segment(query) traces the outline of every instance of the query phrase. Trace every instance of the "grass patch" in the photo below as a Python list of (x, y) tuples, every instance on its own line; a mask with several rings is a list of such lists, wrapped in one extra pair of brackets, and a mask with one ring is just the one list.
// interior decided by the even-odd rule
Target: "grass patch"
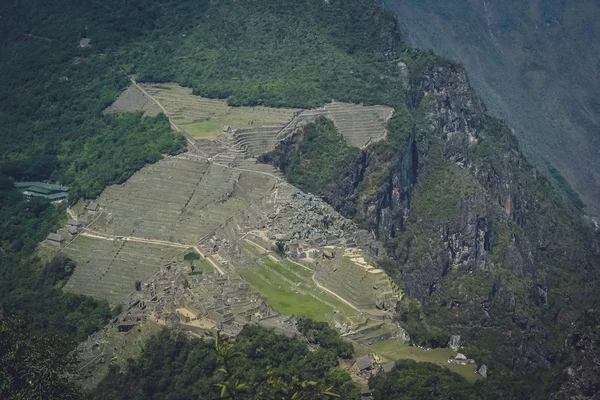
[(240, 272), (243, 278), (251, 285), (252, 289), (267, 298), (267, 303), (278, 312), (285, 315), (305, 316), (314, 320), (332, 323), (336, 314), (336, 320), (346, 320), (351, 316), (358, 314), (355, 310), (334, 296), (318, 288), (312, 280), (312, 272), (304, 269), (290, 262), (285, 265), (273, 261), (265, 257), (259, 264), (250, 269), (242, 269)]
[[(269, 259), (270, 260), (265, 260), (265, 265), (269, 267), (272, 270), (288, 279), (297, 284), (301, 283), (310, 282), (310, 276), (306, 279), (301, 274), (300, 277), (294, 273), (295, 271), (288, 268), (279, 263), (273, 261)], [(300, 268), (297, 265), (296, 268)]]
[(203, 121), (194, 123), (182, 125), (182, 127), (188, 134), (197, 139), (216, 139), (222, 131), (222, 125), (216, 122), (212, 121)]
[(473, 382), (481, 378), (480, 376), (474, 373), (475, 369), (474, 364), (466, 365), (448, 364), (447, 359), (456, 354), (453, 350), (446, 348), (440, 348), (428, 350), (423, 350), (417, 347), (413, 347), (396, 340), (384, 340), (373, 344), (369, 347), (379, 356), (387, 361), (394, 361), (402, 359), (408, 359), (420, 362), (429, 362), (447, 368), (453, 372), (457, 373), (462, 376), (468, 381)]
[(189, 273), (189, 275), (198, 275), (204, 273), (214, 273), (214, 268), (210, 262), (205, 259), (199, 262), (194, 262), (194, 271)]
[(351, 147), (337, 129), (333, 122), (323, 117), (319, 117), (314, 123), (309, 124), (304, 127), (300, 142), (293, 148), (288, 149), (281, 144), (272, 152), (263, 157), (263, 161), (269, 162), (276, 166), (283, 171), (289, 183), (305, 191), (319, 195), (323, 194), (328, 185), (334, 182), (337, 177), (343, 175), (342, 171), (349, 166), (353, 165), (360, 152), (357, 148)]
[(285, 281), (261, 267), (256, 267), (252, 269), (245, 269), (240, 271), (244, 279), (251, 285), (252, 289), (267, 297), (267, 302), (275, 311), (285, 315), (289, 315), (304, 316), (317, 321), (329, 322), (333, 320), (334, 311), (331, 307), (309, 295), (293, 292), (291, 287)]
[(314, 273), (314, 272), (306, 267), (304, 268), (293, 262), (289, 260), (285, 259), (283, 259), (280, 263), (287, 267), (286, 268), (293, 271), (297, 274), (308, 280), (311, 280)]
[(448, 221), (454, 217), (460, 201), (478, 190), (478, 184), (468, 172), (461, 169), (458, 165), (451, 163), (441, 163), (437, 167), (429, 171), (428, 176), (417, 185), (413, 200), (414, 208), (414, 214), (427, 219)]

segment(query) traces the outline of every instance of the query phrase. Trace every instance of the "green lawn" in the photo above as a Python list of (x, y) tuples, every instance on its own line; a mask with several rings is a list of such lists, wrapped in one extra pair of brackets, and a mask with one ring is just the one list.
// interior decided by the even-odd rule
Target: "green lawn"
[[(317, 288), (312, 279), (312, 272), (290, 262), (281, 261), (280, 263), (273, 261), (267, 257), (263, 257), (260, 264), (250, 269), (244, 269), (240, 270), (241, 275), (251, 286), (253, 290), (267, 297), (267, 303), (276, 311), (285, 315), (292, 315), (305, 316), (318, 321), (333, 322), (335, 309), (338, 313), (335, 320), (345, 320), (358, 312), (334, 296)], [(306, 294), (298, 293), (298, 289)]]
[(184, 131), (193, 137), (197, 139), (216, 139), (221, 132), (223, 126), (218, 123), (213, 121), (203, 121), (194, 123), (186, 124), (181, 126)]
[(324, 303), (309, 295), (294, 292), (289, 284), (274, 274), (268, 272), (264, 266), (258, 266), (251, 269), (243, 269), (239, 271), (243, 277), (251, 286), (253, 290), (258, 292), (267, 298), (267, 303), (277, 312), (286, 315), (291, 315), (304, 316), (317, 321), (331, 322), (334, 314), (333, 309)]
[(417, 347), (411, 347), (404, 343), (397, 340), (386, 340), (377, 342), (369, 346), (372, 351), (382, 358), (388, 361), (393, 361), (401, 359), (411, 359), (420, 362), (429, 362), (447, 368), (452, 371), (459, 374), (469, 381), (472, 382), (481, 378), (480, 376), (474, 373), (476, 367), (474, 364), (466, 365), (448, 364), (447, 359), (456, 354), (453, 350), (446, 348), (441, 348), (429, 350), (423, 350)]
[(293, 271), (307, 280), (312, 280), (312, 277), (314, 273), (313, 271), (305, 267), (303, 267), (287, 259), (283, 259), (281, 262), (286, 268)]
[(199, 274), (200, 272), (205, 273), (213, 273), (214, 269), (212, 265), (208, 260), (204, 259), (201, 261), (194, 261), (194, 265), (195, 267), (194, 271), (190, 273), (190, 275)]

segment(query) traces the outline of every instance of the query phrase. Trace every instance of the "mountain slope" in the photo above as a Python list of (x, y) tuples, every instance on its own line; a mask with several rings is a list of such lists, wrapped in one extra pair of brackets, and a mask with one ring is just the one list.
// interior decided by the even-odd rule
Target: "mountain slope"
[[(266, 2), (257, 0), (213, 2), (133, 0), (129, 2), (67, 2), (69, 13), (52, 3), (32, 1), (33, 8), (21, 7), (12, 32), (3, 43), (3, 54), (20, 54), (19, 45), (26, 43), (35, 62), (9, 56), (2, 69), (20, 77), (2, 90), (4, 128), (23, 128), (14, 114), (22, 103), (28, 106), (18, 114), (33, 129), (25, 135), (8, 136), (10, 144), (2, 154), (2, 163), (18, 159), (28, 166), (36, 152), (28, 143), (53, 143), (45, 153), (60, 160), (50, 175), (82, 182), (83, 194), (97, 194), (110, 182), (120, 182), (145, 163), (155, 161), (166, 151), (177, 152), (181, 140), (172, 140), (166, 118), (145, 119), (139, 114), (118, 120), (100, 113), (129, 82), (128, 75), (152, 82), (177, 81), (208, 97), (228, 97), (230, 105), (310, 107), (335, 99), (394, 107), (386, 138), (362, 149), (352, 148), (325, 118), (298, 130), (263, 160), (275, 163), (295, 185), (325, 197), (338, 211), (372, 233), (378, 241), (368, 249), (407, 294), (397, 306), (397, 319), (418, 345), (445, 346), (451, 334), (461, 334), (468, 353), (490, 366), (490, 387), (511, 391), (511, 370), (539, 372), (570, 363), (588, 372), (594, 362), (572, 350), (578, 346), (563, 346), (564, 339), (576, 334), (572, 324), (585, 319), (584, 309), (598, 304), (599, 236), (581, 213), (562, 199), (546, 179), (537, 173), (523, 156), (514, 135), (503, 122), (488, 116), (485, 106), (471, 87), (464, 68), (431, 53), (408, 49), (397, 34), (397, 22), (369, 0), (337, 1)], [(87, 181), (83, 172), (116, 148), (135, 148), (141, 137), (151, 156), (125, 161), (126, 171), (107, 180)], [(152, 133), (166, 140), (163, 151), (152, 146)], [(41, 141), (45, 126), (59, 134), (54, 140)], [(532, 375), (517, 376), (519, 385), (535, 385)], [(69, 154), (91, 149), (89, 157), (70, 159)], [(92, 47), (76, 47), (81, 37), (91, 38)], [(115, 136), (124, 131), (133, 136), (123, 143)], [(553, 388), (534, 388), (542, 398)], [(83, 102), (99, 92), (102, 98)], [(18, 69), (31, 65), (22, 77)], [(594, 352), (587, 339), (580, 343)], [(72, 100), (70, 94), (84, 94)]]
[[(530, 368), (546, 369), (560, 364), (563, 336), (585, 308), (597, 304), (600, 263), (599, 235), (590, 221), (560, 196), (549, 182), (530, 165), (520, 151), (516, 138), (504, 122), (487, 116), (485, 107), (471, 88), (464, 69), (456, 64), (425, 53), (408, 52), (400, 55), (399, 70), (405, 71), (406, 107), (397, 109), (389, 125), (388, 141), (374, 144), (355, 157), (353, 164), (344, 163), (320, 193), (339, 211), (372, 231), (383, 246), (371, 250), (379, 256), (380, 263), (410, 297), (398, 306), (398, 318), (414, 340), (430, 346), (444, 345), (452, 334), (460, 334), (475, 354), (493, 368), (503, 367), (524, 371)], [(305, 170), (311, 169), (311, 156), (297, 153), (302, 147), (303, 134), (301, 130), (264, 159), (278, 165), (289, 177), (289, 158), (303, 157)]]
[(381, 2), (398, 15), (405, 39), (410, 45), (432, 49), (438, 53), (464, 63), (474, 85), (489, 107), (492, 114), (507, 120), (532, 162), (577, 203), (577, 196), (571, 192), (561, 176), (579, 193), (593, 215), (600, 215), (600, 134), (600, 105), (596, 94), (600, 88), (599, 54), (600, 32), (600, 5), (595, 1), (566, 2), (560, 0), (527, 2), (515, 1), (491, 2), (483, 0), (426, 1), (408, 0), (386, 0)]

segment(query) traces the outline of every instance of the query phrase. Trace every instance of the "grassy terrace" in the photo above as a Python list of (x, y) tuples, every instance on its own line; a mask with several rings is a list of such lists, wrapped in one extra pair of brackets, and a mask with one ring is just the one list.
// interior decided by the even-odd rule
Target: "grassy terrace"
[(452, 350), (447, 348), (439, 348), (426, 351), (421, 349), (396, 340), (383, 340), (385, 341), (376, 342), (369, 346), (370, 349), (386, 361), (393, 361), (401, 359), (409, 359), (421, 362), (429, 362), (449, 369), (454, 372), (459, 374), (469, 381), (472, 382), (481, 378), (481, 376), (475, 373), (475, 365), (464, 365), (451, 364), (446, 361), (457, 353)]
[(332, 120), (340, 133), (345, 138), (349, 145), (360, 148), (366, 145), (370, 142), (376, 141), (382, 138), (386, 135), (386, 129), (387, 121), (391, 115), (393, 109), (386, 106), (363, 106), (354, 104), (338, 102), (333, 102), (327, 104), (320, 108), (304, 111), (299, 118), (307, 120), (313, 119), (318, 116), (324, 116)]
[(75, 241), (67, 246), (64, 250), (65, 255), (73, 259), (78, 264), (73, 274), (64, 288), (65, 291), (91, 296), (95, 298), (107, 300), (115, 305), (122, 302), (128, 294), (135, 291), (135, 280), (144, 281), (153, 275), (165, 264), (182, 251), (176, 248), (131, 242), (103, 240), (79, 236)]
[(382, 270), (375, 270), (372, 272), (367, 271), (364, 266), (359, 265), (346, 256), (336, 257), (333, 264), (326, 264), (316, 271), (316, 278), (322, 285), (339, 294), (360, 308), (373, 309), (378, 295), (390, 294), (393, 292), (389, 278)]
[(155, 116), (162, 112), (159, 106), (151, 99), (147, 96), (138, 88), (134, 85), (131, 85), (123, 92), (119, 96), (113, 103), (112, 105), (105, 110), (105, 114), (113, 114), (123, 112), (132, 112), (140, 110), (144, 111), (145, 115)]
[[(251, 285), (252, 289), (267, 298), (267, 302), (273, 309), (282, 314), (304, 316), (320, 321), (332, 322), (334, 320), (346, 321), (350, 317), (358, 314), (358, 312), (334, 296), (318, 288), (312, 279), (312, 271), (308, 270), (288, 261), (275, 262), (267, 257), (262, 257), (254, 267), (240, 270), (240, 274)], [(256, 250), (247, 249), (252, 252), (256, 256)]]
[[(258, 107), (230, 107), (225, 100), (204, 98), (192, 94), (191, 89), (172, 83), (165, 84), (139, 84), (144, 90), (164, 107), (169, 117), (188, 134), (197, 139), (206, 139), (213, 140), (222, 134), (224, 126), (237, 130), (234, 142), (250, 156), (256, 156), (273, 150), (277, 143), (277, 136), (292, 119), (297, 110), (288, 108)], [(351, 146), (362, 147), (369, 143), (383, 138), (386, 134), (386, 123), (394, 109), (386, 106), (365, 106), (340, 102), (331, 102), (320, 108), (303, 111), (300, 115), (300, 120), (311, 120), (318, 116), (324, 116), (332, 120), (340, 132)], [(156, 114), (158, 106), (138, 89), (134, 87), (130, 87), (120, 95), (107, 112), (143, 110), (150, 114)]]
[[(391, 321), (367, 320), (355, 310), (337, 298), (319, 289), (312, 278), (314, 272), (286, 259), (275, 262), (267, 256), (258, 248), (249, 243), (245, 243), (241, 246), (247, 254), (256, 260), (256, 264), (251, 268), (241, 269), (240, 274), (250, 284), (252, 289), (267, 298), (267, 303), (277, 312), (286, 315), (306, 316), (318, 321), (331, 322), (335, 320), (351, 321), (364, 324), (356, 333), (350, 334), (347, 338), (353, 340), (357, 356), (373, 352), (381, 358), (383, 363), (403, 359), (410, 359), (420, 362), (430, 362), (449, 369), (461, 375), (471, 382), (481, 378), (475, 372), (475, 365), (465, 365), (449, 364), (446, 360), (457, 353), (449, 349), (423, 350), (394, 339), (387, 339), (395, 333), (395, 327)], [(345, 282), (339, 282), (337, 286), (343, 286)], [(347, 259), (342, 265), (349, 266)], [(366, 284), (373, 283), (368, 279)]]
[[(141, 84), (145, 91), (162, 104), (170, 118), (191, 136), (198, 139), (214, 139), (222, 133), (223, 127), (227, 126), (236, 129), (242, 129), (260, 138), (261, 127), (268, 126), (284, 126), (291, 120), (295, 110), (287, 108), (257, 107), (230, 107), (225, 100), (204, 98), (199, 96), (193, 95), (191, 89), (174, 84)], [(140, 105), (145, 104), (140, 99)]]
[(145, 167), (124, 184), (107, 188), (98, 201), (105, 209), (104, 215), (94, 224), (93, 229), (103, 233), (120, 236), (135, 236), (190, 244), (195, 243), (218, 227), (225, 221), (254, 202), (259, 201), (272, 186), (272, 179), (267, 176), (241, 172), (221, 166), (169, 158), (154, 165)]

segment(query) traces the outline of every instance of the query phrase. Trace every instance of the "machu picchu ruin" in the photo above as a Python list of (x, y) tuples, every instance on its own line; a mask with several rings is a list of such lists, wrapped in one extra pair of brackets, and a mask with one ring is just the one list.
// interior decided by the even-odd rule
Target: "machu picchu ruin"
[(132, 343), (141, 343), (146, 333), (162, 326), (170, 326), (197, 337), (213, 337), (217, 332), (234, 338), (247, 323), (267, 326), (287, 335), (298, 335), (293, 317), (304, 316), (331, 324), (342, 336), (368, 351), (377, 342), (403, 344), (410, 338), (393, 318), (396, 303), (403, 295), (401, 290), (375, 262), (377, 249), (381, 247), (370, 232), (360, 229), (317, 196), (303, 192), (285, 181), (281, 172), (269, 165), (258, 163), (256, 158), (274, 149), (277, 144), (320, 117), (330, 118), (349, 145), (360, 148), (385, 138), (387, 122), (393, 114), (393, 108), (332, 102), (311, 110), (276, 109), (265, 107), (229, 107), (224, 100), (205, 99), (178, 85), (133, 83), (105, 112), (110, 113), (137, 110), (153, 115), (159, 109), (167, 115), (173, 128), (184, 132), (188, 141), (187, 151), (144, 167), (124, 183), (108, 187), (93, 203), (95, 212), (81, 202), (72, 208), (65, 242), (55, 242), (63, 254), (76, 262), (77, 268), (63, 290), (88, 295), (123, 307), (123, 311), (105, 328), (80, 345), (78, 350), (82, 357), (80, 373), (91, 386), (111, 363), (122, 363)]

